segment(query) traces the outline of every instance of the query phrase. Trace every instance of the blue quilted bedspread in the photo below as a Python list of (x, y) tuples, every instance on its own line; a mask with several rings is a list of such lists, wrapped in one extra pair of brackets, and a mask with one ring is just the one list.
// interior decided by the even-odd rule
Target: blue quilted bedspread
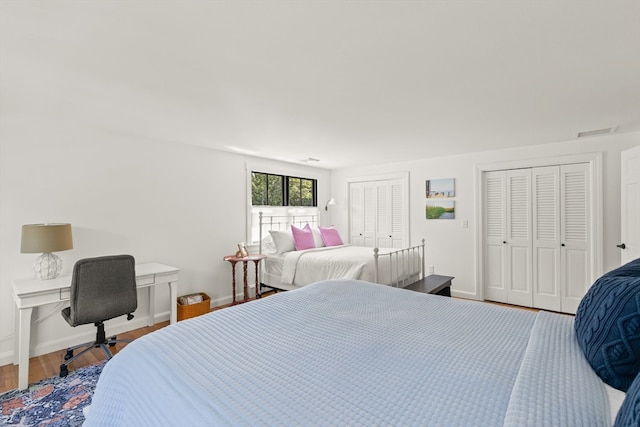
[(604, 387), (585, 360), (575, 340), (572, 316), (533, 312), (425, 294), (357, 281), (325, 281), (174, 324), (134, 341), (110, 361), (102, 373), (84, 426), (502, 426), (610, 426), (609, 410)]

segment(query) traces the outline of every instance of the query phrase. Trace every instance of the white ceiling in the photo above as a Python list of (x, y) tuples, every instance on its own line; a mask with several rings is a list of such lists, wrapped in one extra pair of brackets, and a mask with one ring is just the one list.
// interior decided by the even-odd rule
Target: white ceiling
[(5, 125), (13, 117), (35, 117), (92, 129), (136, 135), (140, 137), (196, 145), (295, 162), (311, 157), (321, 160), (311, 165), (330, 169), (363, 164), (380, 163), (569, 140), (579, 131), (618, 126), (618, 133), (640, 130), (640, 1), (605, 0), (453, 1), (125, 1), (0, 0), (0, 106)]

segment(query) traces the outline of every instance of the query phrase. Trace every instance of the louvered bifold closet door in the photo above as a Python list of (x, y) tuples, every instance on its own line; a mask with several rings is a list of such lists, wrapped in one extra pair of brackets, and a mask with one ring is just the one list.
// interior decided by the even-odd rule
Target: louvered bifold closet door
[(482, 276), (484, 292), (484, 299), (507, 303), (507, 292), (505, 284), (506, 224), (506, 171), (491, 171), (483, 173), (483, 205), (484, 237)]
[(519, 169), (506, 171), (507, 183), (507, 212), (506, 267), (505, 271), (507, 294), (507, 302), (511, 304), (531, 306), (533, 301), (531, 284), (532, 272), (532, 245), (531, 192), (531, 169)]
[(561, 311), (569, 313), (575, 313), (580, 301), (591, 285), (591, 242), (590, 193), (591, 195), (589, 164), (573, 164), (560, 166), (561, 218), (561, 281), (563, 285), (561, 301)]
[(370, 182), (364, 182), (360, 183), (351, 183), (349, 188), (350, 196), (350, 231), (351, 243), (358, 246), (375, 247), (375, 234), (377, 217), (376, 213), (377, 205), (377, 184)]
[(363, 186), (363, 233), (364, 241), (363, 245), (366, 247), (375, 247), (376, 243), (375, 238), (376, 234), (377, 212), (377, 185), (370, 183), (365, 183)]
[(408, 243), (407, 228), (408, 216), (408, 198), (407, 189), (408, 183), (406, 178), (366, 181), (349, 183), (350, 201), (350, 231), (351, 243), (357, 246), (391, 248), (404, 248)]
[(405, 214), (406, 204), (403, 184), (401, 180), (390, 180), (378, 183), (377, 192), (377, 225), (376, 238), (378, 247), (389, 248), (403, 248), (405, 245), (404, 239), (405, 235)]
[(391, 209), (389, 185), (387, 181), (376, 184), (377, 215), (376, 230), (375, 237), (376, 235), (376, 247), (388, 248), (392, 246), (390, 233), (391, 225)]
[(534, 307), (561, 312), (561, 292), (560, 273), (561, 259), (560, 222), (560, 201), (559, 166), (551, 166), (532, 169), (533, 221), (533, 303)]
[(364, 246), (364, 212), (363, 189), (363, 183), (351, 183), (349, 187), (350, 221), (350, 243), (359, 246)]

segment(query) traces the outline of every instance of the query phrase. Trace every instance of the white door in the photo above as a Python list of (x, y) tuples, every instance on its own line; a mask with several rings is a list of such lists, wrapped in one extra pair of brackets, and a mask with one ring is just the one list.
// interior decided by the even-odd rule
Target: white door
[(485, 299), (570, 313), (574, 314), (581, 299), (592, 282), (591, 271), (591, 222), (590, 211), (591, 197), (589, 163), (487, 172), (483, 173), (483, 216), (484, 221), (483, 252), (483, 284)]
[(350, 226), (349, 228), (350, 232), (350, 243), (359, 246), (364, 246), (364, 222), (363, 191), (363, 187), (361, 183), (351, 183), (349, 187)]
[(483, 228), (484, 237), (482, 276), (485, 299), (500, 302), (507, 302), (507, 291), (505, 283), (506, 233), (506, 171), (489, 171), (482, 174), (483, 182), (482, 188), (483, 194), (483, 208), (482, 206), (484, 224)]
[(531, 169), (517, 169), (506, 171), (506, 188), (507, 192), (506, 205), (507, 220), (506, 225), (506, 254), (505, 275), (507, 294), (507, 302), (511, 304), (528, 306), (532, 306), (531, 271), (532, 260), (531, 217)]
[(624, 264), (640, 257), (640, 146), (621, 152), (621, 243), (617, 246), (621, 248), (621, 263)]
[(408, 203), (406, 179), (383, 179), (374, 181), (353, 182), (349, 183), (350, 203), (350, 243), (355, 245), (369, 247), (402, 248), (408, 244), (407, 221)]
[(398, 179), (390, 181), (390, 197), (391, 209), (390, 234), (392, 241), (392, 248), (402, 248), (407, 246), (411, 243), (405, 239), (408, 234), (409, 234), (407, 230), (407, 221), (409, 208), (408, 191), (402, 180)]
[(591, 191), (588, 164), (575, 164), (560, 166), (560, 180), (561, 260), (561, 281), (562, 285), (561, 312), (575, 313), (580, 302), (593, 281), (591, 270), (591, 236), (590, 199)]
[(376, 222), (375, 245), (377, 247), (387, 248), (392, 247), (392, 237), (390, 233), (391, 212), (390, 193), (388, 182), (384, 181), (375, 184), (376, 202), (376, 212), (377, 218)]
[(405, 210), (407, 205), (405, 198), (403, 185), (401, 179), (378, 182), (376, 187), (377, 199), (376, 246), (386, 248), (401, 248), (405, 246), (404, 238), (405, 234), (404, 225)]
[(375, 213), (376, 199), (375, 188), (362, 182), (356, 182), (349, 185), (350, 203), (350, 243), (358, 246), (375, 247)]
[(533, 297), (533, 307), (556, 311), (561, 311), (561, 298), (560, 265), (561, 261), (560, 220), (560, 203), (559, 166), (537, 167), (532, 170), (533, 240), (533, 275), (532, 279)]

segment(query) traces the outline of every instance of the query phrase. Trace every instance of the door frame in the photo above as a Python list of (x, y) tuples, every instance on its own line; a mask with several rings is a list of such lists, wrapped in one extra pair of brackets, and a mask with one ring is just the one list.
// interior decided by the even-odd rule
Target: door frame
[(484, 300), (484, 287), (482, 282), (484, 259), (484, 219), (482, 213), (483, 201), (483, 182), (482, 177), (484, 172), (503, 170), (529, 168), (548, 166), (554, 166), (566, 164), (585, 163), (589, 164), (591, 195), (590, 212), (592, 220), (590, 233), (592, 237), (591, 246), (591, 279), (594, 280), (603, 274), (603, 188), (602, 175), (603, 153), (598, 152), (549, 157), (477, 164), (475, 168), (475, 219), (476, 227), (475, 250), (475, 285), (478, 299)]
[[(620, 155), (621, 159), (621, 166), (620, 170), (621, 178), (621, 184), (620, 197), (621, 205), (620, 214), (621, 218), (620, 243), (624, 243), (629, 244), (630, 233), (627, 227), (631, 221), (636, 221), (636, 230), (640, 231), (640, 218), (638, 218), (638, 211), (633, 218), (627, 218), (628, 208), (628, 202), (626, 185), (628, 184), (627, 178), (625, 174), (631, 165), (627, 163), (625, 166), (625, 161), (636, 156), (635, 166), (640, 166), (640, 146), (636, 146), (622, 151)], [(620, 265), (626, 264), (640, 256), (640, 248), (636, 245), (640, 244), (640, 236), (634, 236), (636, 240), (632, 240), (632, 248), (635, 252), (629, 253), (628, 249), (620, 250)], [(640, 200), (640, 190), (639, 188), (637, 196)], [(640, 181), (636, 183), (640, 187)], [(640, 174), (640, 170), (635, 172)]]

